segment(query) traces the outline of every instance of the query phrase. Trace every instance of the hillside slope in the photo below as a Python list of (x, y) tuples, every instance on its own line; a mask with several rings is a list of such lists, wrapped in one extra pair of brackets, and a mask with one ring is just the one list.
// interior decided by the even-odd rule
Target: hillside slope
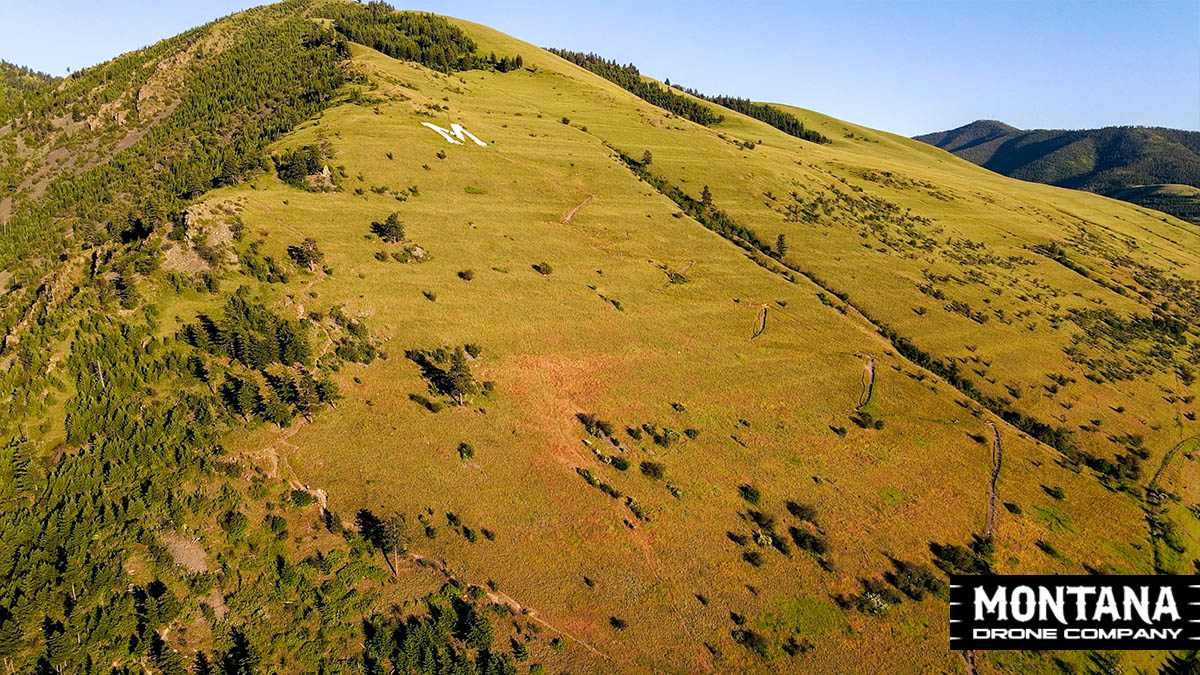
[[(173, 672), (182, 663), (218, 663), (224, 672), (432, 670), (435, 661), (506, 673), (538, 663), (554, 671), (964, 671), (964, 656), (948, 649), (944, 573), (1195, 573), (1200, 544), (1194, 457), (1200, 340), (1200, 233), (1194, 225), (1101, 196), (1007, 179), (925, 144), (781, 105), (832, 143), (814, 145), (726, 108), (711, 128), (683, 120), (552, 54), (476, 24), (353, 8), (349, 3), (292, 1), (197, 28), (203, 63), (236, 46), (288, 45), (298, 50), (277, 76), (302, 85), (306, 66), (343, 58), (328, 82), (274, 101), (313, 100), (282, 124), (239, 143), (230, 169), (174, 140), (136, 147), (151, 168), (164, 156), (197, 159), (196, 177), (92, 202), (76, 176), (125, 162), (119, 132), (98, 138), (91, 170), (45, 160), (70, 141), (32, 116), (0, 128), (12, 176), (49, 175), (45, 196), (28, 186), (14, 197), (0, 280), (4, 325), (0, 495), (15, 507), (0, 517), (0, 571), (29, 581), (0, 593), (0, 656), (16, 664), (77, 667), (86, 659)], [(978, 653), (977, 671), (1057, 672), (1056, 658), (1082, 667), (1088, 654)], [(136, 54), (134, 73), (160, 72), (179, 60), (171, 40)], [(439, 47), (437, 61), (400, 39), (371, 40), (382, 52), (342, 38), (424, 33)], [(1153, 669), (1165, 654), (1127, 653), (1126, 664)], [(261, 117), (222, 117), (232, 139)]]
[(26, 93), (52, 83), (57, 78), (28, 68), (0, 60), (0, 104), (4, 104), (13, 99), (17, 98)]
[(1200, 132), (1148, 127), (1110, 127), (1092, 130), (1021, 130), (992, 120), (980, 120), (953, 130), (919, 136), (914, 139), (939, 147), (994, 171), (1014, 178), (1095, 192), (1166, 212), (1197, 224), (1195, 195), (1164, 189), (1171, 183), (1200, 188)]

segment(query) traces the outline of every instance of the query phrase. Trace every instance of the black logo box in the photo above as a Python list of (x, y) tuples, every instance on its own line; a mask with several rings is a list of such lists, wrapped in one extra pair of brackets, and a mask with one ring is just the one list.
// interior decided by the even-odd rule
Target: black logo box
[[(1170, 650), (1200, 648), (1200, 576), (1150, 576), (1040, 575), (974, 576), (952, 575), (950, 587), (950, 648), (955, 649), (999, 650), (1036, 649)], [(1116, 618), (1111, 613), (1114, 603), (1107, 602), (1109, 592), (1115, 602)], [(1028, 600), (1032, 599), (1033, 612), (1030, 618)], [(1062, 621), (1054, 610), (1061, 606)], [(1003, 614), (998, 610), (1003, 599)], [(1057, 601), (1061, 589), (1061, 605)], [(1173, 606), (1175, 614), (1166, 610)], [(1081, 604), (1084, 618), (1080, 619)]]

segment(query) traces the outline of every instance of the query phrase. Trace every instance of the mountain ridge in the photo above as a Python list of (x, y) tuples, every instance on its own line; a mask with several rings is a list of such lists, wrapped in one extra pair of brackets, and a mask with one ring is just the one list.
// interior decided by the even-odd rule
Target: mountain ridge
[(1109, 196), (1125, 195), (1128, 200), (1177, 215), (1184, 214), (1195, 224), (1197, 205), (1191, 196), (1158, 194), (1142, 197), (1129, 189), (1181, 183), (1200, 188), (1200, 132), (1155, 127), (1123, 126), (1076, 130), (1021, 130), (993, 120), (980, 120), (952, 130), (913, 137), (951, 152), (976, 164), (1010, 177), (1095, 192)]

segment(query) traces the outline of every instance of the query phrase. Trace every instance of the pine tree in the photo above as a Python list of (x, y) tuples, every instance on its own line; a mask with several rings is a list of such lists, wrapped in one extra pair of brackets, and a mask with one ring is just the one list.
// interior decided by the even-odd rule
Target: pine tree
[(781, 260), (785, 255), (787, 251), (787, 245), (785, 235), (781, 233), (778, 235), (776, 243), (776, 254)]
[(235, 405), (239, 414), (240, 414), (248, 421), (251, 414), (254, 412), (256, 403), (259, 397), (259, 387), (257, 383), (248, 378), (237, 381), (235, 393)]
[(705, 208), (711, 208), (713, 203), (712, 200), (712, 195), (708, 185), (704, 185), (701, 195), (701, 205)]
[(458, 405), (462, 405), (465, 397), (475, 393), (475, 383), (470, 370), (464, 350), (460, 346), (451, 357), (450, 367), (447, 373), (448, 393)]
[(324, 253), (320, 251), (315, 240), (311, 238), (307, 238), (302, 241), (300, 245), (288, 248), (288, 254), (295, 262), (312, 270), (324, 259)]
[(476, 610), (472, 605), (468, 610), (468, 614), (465, 621), (466, 627), (464, 639), (468, 647), (479, 649), (486, 649), (491, 646), (494, 636), (494, 628), (488, 618)]
[(373, 223), (372, 229), (376, 235), (386, 242), (395, 243), (402, 241), (405, 237), (405, 233), (403, 225), (398, 213), (392, 213), (382, 222)]
[(291, 422), (292, 414), (289, 408), (270, 387), (266, 387), (260, 395), (260, 410), (263, 418), (269, 422), (276, 424), (281, 427), (287, 426)]
[(321, 402), (331, 404), (331, 405), (342, 398), (339, 387), (335, 381), (328, 377), (325, 377), (316, 383), (316, 388), (317, 394)]
[(644, 151), (641, 162), (642, 166), (649, 166), (652, 162), (652, 155), (649, 149)]
[(297, 413), (311, 421), (311, 417), (320, 401), (317, 389), (317, 384), (311, 376), (307, 372), (292, 382)]
[(407, 548), (407, 537), (405, 533), (405, 522), (403, 516), (399, 514), (394, 514), (383, 522), (379, 534), (379, 545), (394, 575), (398, 573), (394, 557), (398, 554), (403, 554)]

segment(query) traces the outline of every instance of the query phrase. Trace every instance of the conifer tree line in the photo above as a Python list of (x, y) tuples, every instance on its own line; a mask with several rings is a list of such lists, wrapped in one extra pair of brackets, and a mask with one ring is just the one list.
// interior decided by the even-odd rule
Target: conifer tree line
[(330, 144), (326, 141), (321, 143), (307, 145), (287, 150), (273, 158), (277, 174), (281, 180), (295, 187), (305, 188), (305, 177), (321, 172), (325, 161), (331, 157), (332, 151)]
[(427, 13), (398, 12), (388, 3), (376, 0), (363, 5), (348, 3), (331, 4), (321, 9), (318, 15), (334, 20), (334, 29), (348, 40), (364, 45), (397, 59), (417, 62), (427, 67), (444, 72), (477, 69), (492, 69), (502, 72), (508, 72), (524, 66), (521, 56), (498, 58), (494, 52), (487, 56), (477, 53), (474, 42), (461, 30), (442, 17)]
[(621, 65), (614, 61), (607, 60), (593, 53), (583, 53), (560, 49), (548, 48), (550, 52), (609, 80), (648, 102), (701, 125), (710, 126), (720, 123), (724, 118), (713, 111), (710, 107), (664, 88), (657, 83), (644, 80), (634, 64)]
[(727, 96), (708, 96), (694, 90), (677, 87), (686, 92), (766, 123), (792, 136), (815, 143), (827, 144), (832, 142), (829, 138), (814, 130), (806, 128), (800, 120), (791, 114), (768, 104), (755, 102), (747, 99)]
[(221, 320), (217, 321), (202, 315), (198, 324), (190, 324), (184, 328), (185, 340), (202, 351), (225, 356), (250, 368), (261, 370), (274, 363), (286, 365), (311, 365), (312, 356), (305, 329), (299, 322), (278, 317), (264, 306), (248, 299), (247, 290), (245, 286), (227, 300)]
[(707, 106), (670, 91), (675, 89), (762, 121), (792, 136), (815, 143), (831, 143), (830, 139), (816, 131), (806, 128), (802, 122), (793, 115), (770, 105), (730, 96), (707, 96), (696, 90), (673, 85), (667, 80), (666, 91), (656, 83), (645, 80), (633, 64), (621, 65), (592, 53), (584, 53), (548, 47), (550, 52), (603, 77), (617, 84), (646, 101), (700, 124), (710, 126), (721, 123), (724, 118)]

